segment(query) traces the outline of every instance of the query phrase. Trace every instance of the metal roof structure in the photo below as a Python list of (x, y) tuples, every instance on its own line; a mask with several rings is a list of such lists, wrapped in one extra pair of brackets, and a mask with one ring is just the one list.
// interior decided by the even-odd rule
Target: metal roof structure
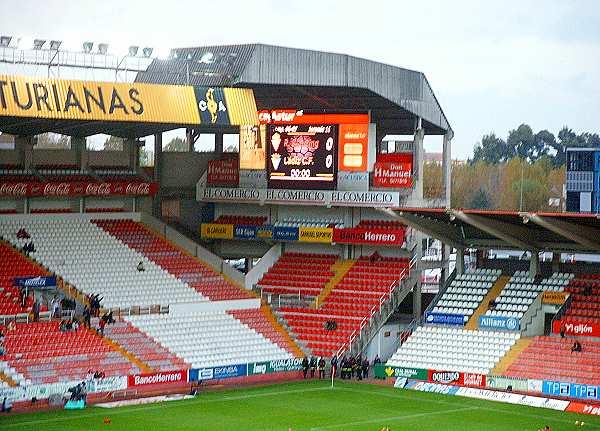
[(173, 58), (168, 60), (155, 59), (146, 70), (138, 73), (136, 82), (208, 86), (233, 86), (248, 87), (254, 90), (258, 109), (295, 109), (310, 112), (371, 112), (371, 121), (378, 125), (378, 134), (413, 134), (421, 117), (425, 134), (440, 135), (448, 133), (452, 137), (452, 129), (432, 89), (423, 73), (355, 57), (349, 55), (258, 44), (246, 44), (173, 49)]
[(600, 253), (600, 214), (556, 213), (504, 211), (491, 211), (437, 208), (396, 208), (383, 210), (389, 215), (409, 226), (456, 248), (510, 249), (537, 251)]

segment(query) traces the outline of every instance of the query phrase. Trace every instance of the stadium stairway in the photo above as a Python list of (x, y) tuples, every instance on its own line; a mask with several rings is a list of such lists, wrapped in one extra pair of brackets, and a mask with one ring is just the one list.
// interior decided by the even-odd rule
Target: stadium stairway
[[(4, 382), (10, 387), (16, 387), (17, 385), (17, 383), (9, 376), (0, 371), (0, 382)], [(0, 387), (2, 386), (1, 384)]]
[(336, 286), (345, 276), (350, 270), (353, 266), (356, 260), (338, 260), (329, 268), (334, 272), (334, 276), (326, 283), (324, 287), (319, 294), (315, 299), (314, 306), (315, 309), (319, 308), (320, 305), (324, 304), (328, 296)]
[(465, 326), (465, 329), (476, 330), (478, 326), (479, 317), (485, 313), (488, 309), (488, 305), (490, 301), (495, 300), (500, 294), (511, 278), (507, 276), (501, 276), (492, 287), (488, 293), (484, 298), (469, 320)]
[[(106, 336), (101, 336), (100, 334), (96, 334), (101, 337), (102, 341), (108, 345), (114, 350), (120, 353), (132, 363), (138, 367), (142, 373), (150, 373), (156, 371), (146, 363), (141, 360), (128, 351), (122, 346)], [(87, 329), (87, 331), (94, 335), (97, 333), (91, 329)]]
[(532, 338), (522, 338), (517, 341), (505, 355), (496, 365), (491, 372), (492, 375), (503, 375), (506, 371), (511, 365), (519, 356), (532, 342)]

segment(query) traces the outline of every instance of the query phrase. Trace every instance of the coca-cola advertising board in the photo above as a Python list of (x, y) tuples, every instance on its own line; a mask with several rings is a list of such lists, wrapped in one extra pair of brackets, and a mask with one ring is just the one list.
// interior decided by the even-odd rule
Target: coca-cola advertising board
[(122, 181), (120, 182), (0, 182), (0, 196), (18, 198), (23, 197), (65, 197), (88, 196), (148, 196), (156, 194), (158, 187), (157, 183), (142, 182), (132, 182)]

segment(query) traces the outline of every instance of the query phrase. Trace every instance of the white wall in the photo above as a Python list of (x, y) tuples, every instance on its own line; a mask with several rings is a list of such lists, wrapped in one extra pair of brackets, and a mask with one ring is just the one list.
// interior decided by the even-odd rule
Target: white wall
[(265, 217), (270, 217), (272, 208), (271, 206), (264, 206), (248, 204), (233, 204), (215, 203), (215, 219), (222, 215), (250, 216)]
[(282, 244), (279, 243), (272, 246), (269, 250), (254, 267), (246, 274), (245, 281), (245, 285), (246, 289), (251, 290), (253, 287), (273, 265), (279, 258), (282, 253)]
[[(397, 349), (398, 345), (397, 341), (399, 336), (398, 333), (401, 332), (401, 326), (397, 322), (392, 324), (387, 324), (383, 325), (371, 342), (367, 346), (363, 353), (366, 354), (370, 361), (372, 361), (378, 353), (383, 362), (390, 358)], [(389, 336), (384, 336), (389, 331)]]
[(93, 167), (94, 166), (123, 167), (129, 166), (129, 159), (128, 152), (124, 151), (87, 151), (88, 159), (88, 165)]
[(319, 254), (334, 254), (339, 256), (343, 256), (343, 246), (338, 245), (334, 246), (326, 244), (311, 243), (293, 242), (289, 242), (284, 244), (284, 252), (310, 253)]
[(71, 150), (66, 150), (37, 149), (39, 150), (34, 149), (33, 154), (33, 162), (34, 166), (43, 165), (54, 165), (58, 164), (79, 165), (79, 161), (76, 156), (76, 152)]
[(162, 186), (165, 188), (195, 188), (196, 184), (207, 168), (209, 160), (215, 160), (219, 158), (220, 154), (208, 153), (186, 152), (162, 152), (161, 161), (161, 172)]

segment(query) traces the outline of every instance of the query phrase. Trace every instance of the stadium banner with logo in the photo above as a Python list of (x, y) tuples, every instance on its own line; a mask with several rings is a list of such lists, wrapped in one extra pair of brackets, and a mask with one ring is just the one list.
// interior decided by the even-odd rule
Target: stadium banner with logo
[(510, 317), (482, 315), (478, 320), (478, 327), (484, 329), (504, 330), (511, 331), (520, 331), (520, 323), (519, 319)]
[(200, 124), (225, 125), (259, 125), (253, 90), (250, 89), (238, 88), (212, 87), (204, 87), (198, 86), (194, 88), (197, 107), (197, 111), (200, 117)]
[(155, 195), (158, 190), (158, 184), (146, 182), (129, 182), (125, 181), (123, 182), (0, 182), (0, 197), (67, 197), (90, 196), (146, 196)]
[(258, 170), (240, 169), (239, 174), (239, 188), (256, 189), (267, 189), (267, 177), (266, 172), (263, 167), (263, 170)]
[(368, 128), (368, 124), (340, 124), (339, 129), (339, 154), (338, 161), (339, 165), (338, 169), (341, 171), (367, 171)]
[(168, 371), (144, 374), (128, 375), (128, 387), (131, 388), (133, 387), (161, 385), (166, 384), (171, 384), (184, 383), (188, 381), (188, 370), (178, 370), (176, 371)]
[(237, 186), (239, 183), (239, 161), (236, 157), (231, 159), (217, 160), (209, 160), (207, 170), (207, 184), (210, 185)]
[(252, 239), (256, 239), (257, 235), (257, 230), (258, 230), (257, 226), (250, 226), (234, 225), (233, 239), (244, 239), (248, 240)]
[(486, 383), (486, 376), (481, 374), (450, 371), (428, 370), (427, 373), (427, 381), (434, 383), (450, 384), (479, 387), (485, 387)]
[(570, 402), (565, 411), (591, 415), (600, 416), (600, 405), (595, 405), (577, 402)]
[(307, 227), (299, 227), (298, 241), (303, 242), (329, 243), (331, 243), (333, 236), (333, 228)]
[(338, 171), (338, 190), (343, 191), (369, 191), (369, 172), (345, 171)]
[(45, 289), (57, 286), (57, 281), (55, 276), (38, 276), (36, 277), (19, 277), (13, 279), (14, 285), (20, 287), (24, 287), (32, 289)]
[(506, 390), (510, 386), (513, 391), (518, 391), (525, 392), (529, 391), (528, 383), (528, 379), (524, 379), (511, 377), (501, 376), (488, 375), (486, 378), (486, 387), (492, 389), (497, 389)]
[(273, 226), (269, 225), (265, 225), (261, 226), (258, 226), (257, 229), (256, 238), (260, 240), (272, 240), (274, 235), (273, 230)]
[(596, 337), (600, 337), (600, 324), (592, 322), (578, 323), (555, 321), (554, 320), (552, 329), (554, 334), (560, 334), (561, 331), (561, 327), (564, 327), (565, 335), (585, 336)]
[(460, 314), (442, 313), (431, 312), (427, 312), (425, 316), (426, 323), (430, 324), (451, 325), (460, 326), (464, 326), (464, 315)]
[(282, 360), (267, 361), (252, 363), (248, 364), (247, 371), (248, 369), (248, 376), (254, 375), (265, 374), (280, 372), (297, 371), (302, 368), (301, 363), (301, 359), (297, 358), (290, 359)]
[(132, 122), (174, 124), (200, 124), (200, 118), (193, 87), (188, 86), (133, 83), (100, 82), (0, 75), (0, 116), (36, 118), (41, 119)]
[(543, 380), (542, 393), (546, 395), (565, 397), (581, 399), (600, 400), (600, 386), (575, 383), (569, 383)]
[(106, 392), (110, 392), (127, 389), (128, 385), (128, 376), (112, 376), (99, 379), (91, 379), (86, 382), (88, 392), (95, 393)]
[(394, 163), (376, 162), (374, 166), (373, 175), (373, 187), (394, 188), (406, 188), (412, 186), (412, 163)]
[(566, 292), (554, 292), (544, 291), (542, 297), (542, 302), (545, 304), (553, 304), (562, 305), (566, 300), (569, 294)]
[(409, 382), (406, 386), (406, 388), (423, 392), (435, 393), (439, 394), (450, 395), (455, 395), (459, 389), (459, 386), (454, 386), (434, 383), (424, 382)]
[(299, 237), (299, 227), (283, 226), (273, 226), (273, 232), (272, 239), (282, 241), (298, 241)]
[(233, 239), (233, 231), (234, 225), (230, 224), (204, 223), (201, 226), (201, 237), (209, 239)]
[(233, 365), (190, 369), (189, 374), (189, 382), (208, 380), (219, 380), (236, 377), (243, 377), (247, 376), (247, 364), (237, 364)]
[(374, 372), (376, 377), (381, 378), (392, 378), (405, 377), (409, 379), (421, 380), (428, 381), (428, 370), (424, 369), (394, 366), (389, 366), (385, 364), (376, 364)]
[(366, 244), (373, 245), (394, 245), (401, 246), (404, 242), (404, 229), (379, 229), (357, 228), (341, 228), (343, 229), (333, 228), (333, 242), (338, 243)]
[(399, 193), (383, 191), (354, 191), (300, 190), (278, 189), (236, 188), (213, 187), (197, 188), (197, 200), (209, 202), (230, 202), (289, 205), (326, 206), (377, 207), (391, 208), (399, 206)]
[(475, 388), (459, 387), (455, 393), (455, 395), (471, 398), (481, 399), (528, 406), (551, 409), (560, 411), (564, 411), (569, 404), (569, 401), (560, 400), (534, 396), (524, 395), (514, 393)]

